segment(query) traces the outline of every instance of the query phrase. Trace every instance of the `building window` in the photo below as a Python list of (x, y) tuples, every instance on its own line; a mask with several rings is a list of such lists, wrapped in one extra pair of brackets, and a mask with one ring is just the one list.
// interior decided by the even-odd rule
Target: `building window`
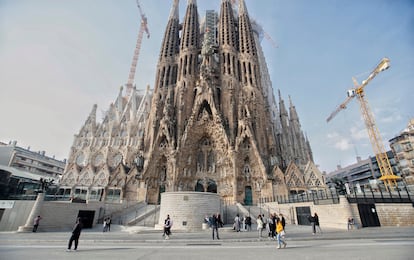
[(120, 200), (120, 196), (121, 190), (119, 189), (108, 189), (108, 192), (106, 197), (106, 201), (117, 202), (121, 201)]

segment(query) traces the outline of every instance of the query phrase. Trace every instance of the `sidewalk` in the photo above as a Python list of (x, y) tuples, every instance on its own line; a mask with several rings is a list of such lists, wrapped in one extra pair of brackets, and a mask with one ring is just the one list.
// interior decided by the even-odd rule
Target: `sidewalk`
[[(211, 230), (207, 230), (192, 232), (176, 231), (172, 228), (172, 234), (169, 240), (164, 240), (162, 236), (162, 231), (152, 228), (136, 226), (128, 227), (116, 225), (111, 225), (111, 232), (103, 232), (99, 226), (92, 229), (84, 229), (80, 238), (83, 241), (88, 241), (92, 243), (121, 243), (125, 242), (134, 243), (200, 243), (213, 242), (211, 232)], [(356, 229), (352, 230), (324, 229), (322, 234), (319, 233), (312, 235), (310, 226), (306, 226), (286, 225), (286, 241), (332, 240), (357, 239), (375, 239), (398, 238), (414, 238), (414, 227), (377, 227)], [(49, 243), (66, 242), (70, 236), (70, 232), (42, 232), (34, 233), (0, 232), (0, 243), (36, 243), (36, 241), (44, 243)], [(219, 228), (220, 240), (213, 241), (223, 243), (246, 242), (262, 242), (270, 241), (265, 231), (262, 233), (264, 238), (258, 239), (258, 232), (254, 230), (247, 232), (235, 232), (229, 227)]]

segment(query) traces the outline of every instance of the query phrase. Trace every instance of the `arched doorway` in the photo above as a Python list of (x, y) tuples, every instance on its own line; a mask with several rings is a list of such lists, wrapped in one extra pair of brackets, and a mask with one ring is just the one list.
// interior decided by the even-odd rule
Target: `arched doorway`
[(198, 180), (196, 185), (195, 190), (197, 192), (204, 192), (204, 188), (202, 182), (202, 180)]
[(209, 180), (207, 190), (207, 192), (213, 193), (217, 193), (217, 186), (214, 180)]
[(217, 185), (215, 181), (211, 179), (199, 179), (196, 184), (195, 189), (196, 192), (204, 192), (217, 193)]

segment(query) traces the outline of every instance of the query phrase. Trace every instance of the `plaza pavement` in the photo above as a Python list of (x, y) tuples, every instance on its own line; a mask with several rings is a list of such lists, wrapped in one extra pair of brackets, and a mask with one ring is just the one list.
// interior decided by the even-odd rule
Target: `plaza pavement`
[[(312, 235), (311, 226), (293, 225), (286, 225), (286, 241), (332, 240), (353, 239), (397, 238), (414, 238), (414, 226), (408, 227), (373, 227), (354, 229), (350, 230), (342, 229), (324, 228), (321, 226), (323, 232)], [(149, 227), (135, 226), (129, 227), (118, 225), (111, 225), (111, 232), (102, 232), (102, 226), (98, 225), (91, 229), (83, 229), (81, 234), (80, 241), (91, 241), (96, 243), (103, 242), (114, 242), (118, 243), (127, 242), (155, 243), (166, 240), (162, 236), (162, 231)], [(60, 241), (66, 243), (70, 235), (70, 231), (64, 232), (44, 232), (40, 231), (36, 233), (0, 232), (0, 243), (4, 245), (16, 241), (27, 243), (52, 241), (55, 243)], [(251, 231), (234, 232), (229, 225), (219, 229), (220, 239), (220, 243), (252, 242), (267, 241), (269, 239), (265, 230), (263, 230), (262, 236), (259, 240), (258, 233), (253, 226)], [(171, 243), (187, 243), (212, 241), (211, 229), (192, 232), (181, 231), (172, 229), (172, 234), (168, 242)]]
[[(169, 240), (163, 240), (162, 231), (146, 227), (128, 227), (112, 225), (110, 232), (103, 232), (100, 226), (90, 229), (83, 229), (80, 239), (78, 252), (64, 252), (71, 232), (42, 232), (32, 233), (0, 232), (0, 259), (28, 259), (32, 260), (41, 259), (148, 259), (198, 259), (244, 259), (267, 258), (267, 254), (280, 253), (276, 248), (276, 242), (270, 240), (266, 237), (259, 239), (255, 228), (248, 232), (235, 232), (229, 227), (219, 228), (220, 240), (212, 240), (211, 231), (207, 230), (192, 232), (177, 231), (172, 228), (172, 234)], [(325, 228), (321, 227), (324, 233), (312, 235), (310, 226), (286, 225), (287, 238), (288, 248), (281, 253), (290, 259), (410, 259), (414, 251), (414, 227), (381, 227), (365, 228), (350, 230)], [(332, 258), (332, 254), (339, 251), (338, 256)], [(342, 250), (348, 253), (341, 255)]]

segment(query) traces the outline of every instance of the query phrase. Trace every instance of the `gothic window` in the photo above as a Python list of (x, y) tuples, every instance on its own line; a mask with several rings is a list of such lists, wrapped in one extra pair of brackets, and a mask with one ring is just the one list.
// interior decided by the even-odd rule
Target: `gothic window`
[(222, 64), (221, 62), (222, 66), (222, 70), (225, 74), (225, 53), (222, 53), (222, 62), (221, 60)]
[(227, 70), (227, 74), (231, 74), (231, 73), (230, 69), (231, 71), (230, 63), (231, 59), (230, 58), (230, 53), (227, 53), (227, 58), (225, 62), (226, 64)]
[(245, 163), (243, 171), (246, 176), (249, 176), (250, 174), (250, 167), (247, 163), (246, 165)]
[(245, 137), (247, 138), (244, 138), (242, 145), (242, 148), (246, 150), (249, 150), (250, 148), (250, 142), (249, 138)]
[(244, 161), (244, 163), (243, 172), (246, 177), (250, 177), (251, 170), (250, 167), (249, 159), (247, 156)]
[(163, 166), (162, 167), (160, 173), (160, 180), (161, 182), (165, 182), (167, 178), (167, 170), (165, 165)]
[(165, 148), (166, 147), (168, 143), (164, 135), (160, 142), (159, 147), (161, 148)]
[(189, 70), (188, 71), (190, 75), (192, 74), (192, 70), (193, 56), (194, 55), (190, 54), (189, 65)]
[(209, 151), (207, 161), (207, 165), (208, 171), (213, 171), (214, 169), (214, 153), (211, 151)]
[(168, 86), (170, 82), (169, 83), (170, 75), (171, 66), (168, 66), (166, 74), (166, 81), (165, 79), (166, 84), (164, 85)]
[(187, 62), (187, 56), (185, 56), (184, 59), (183, 74), (185, 77), (187, 73), (187, 64), (188, 60)]
[(198, 151), (197, 158), (197, 170), (199, 171), (203, 169), (204, 169), (204, 156), (202, 151)]
[(202, 141), (203, 146), (210, 146), (211, 144), (211, 143), (210, 139), (206, 138)]

